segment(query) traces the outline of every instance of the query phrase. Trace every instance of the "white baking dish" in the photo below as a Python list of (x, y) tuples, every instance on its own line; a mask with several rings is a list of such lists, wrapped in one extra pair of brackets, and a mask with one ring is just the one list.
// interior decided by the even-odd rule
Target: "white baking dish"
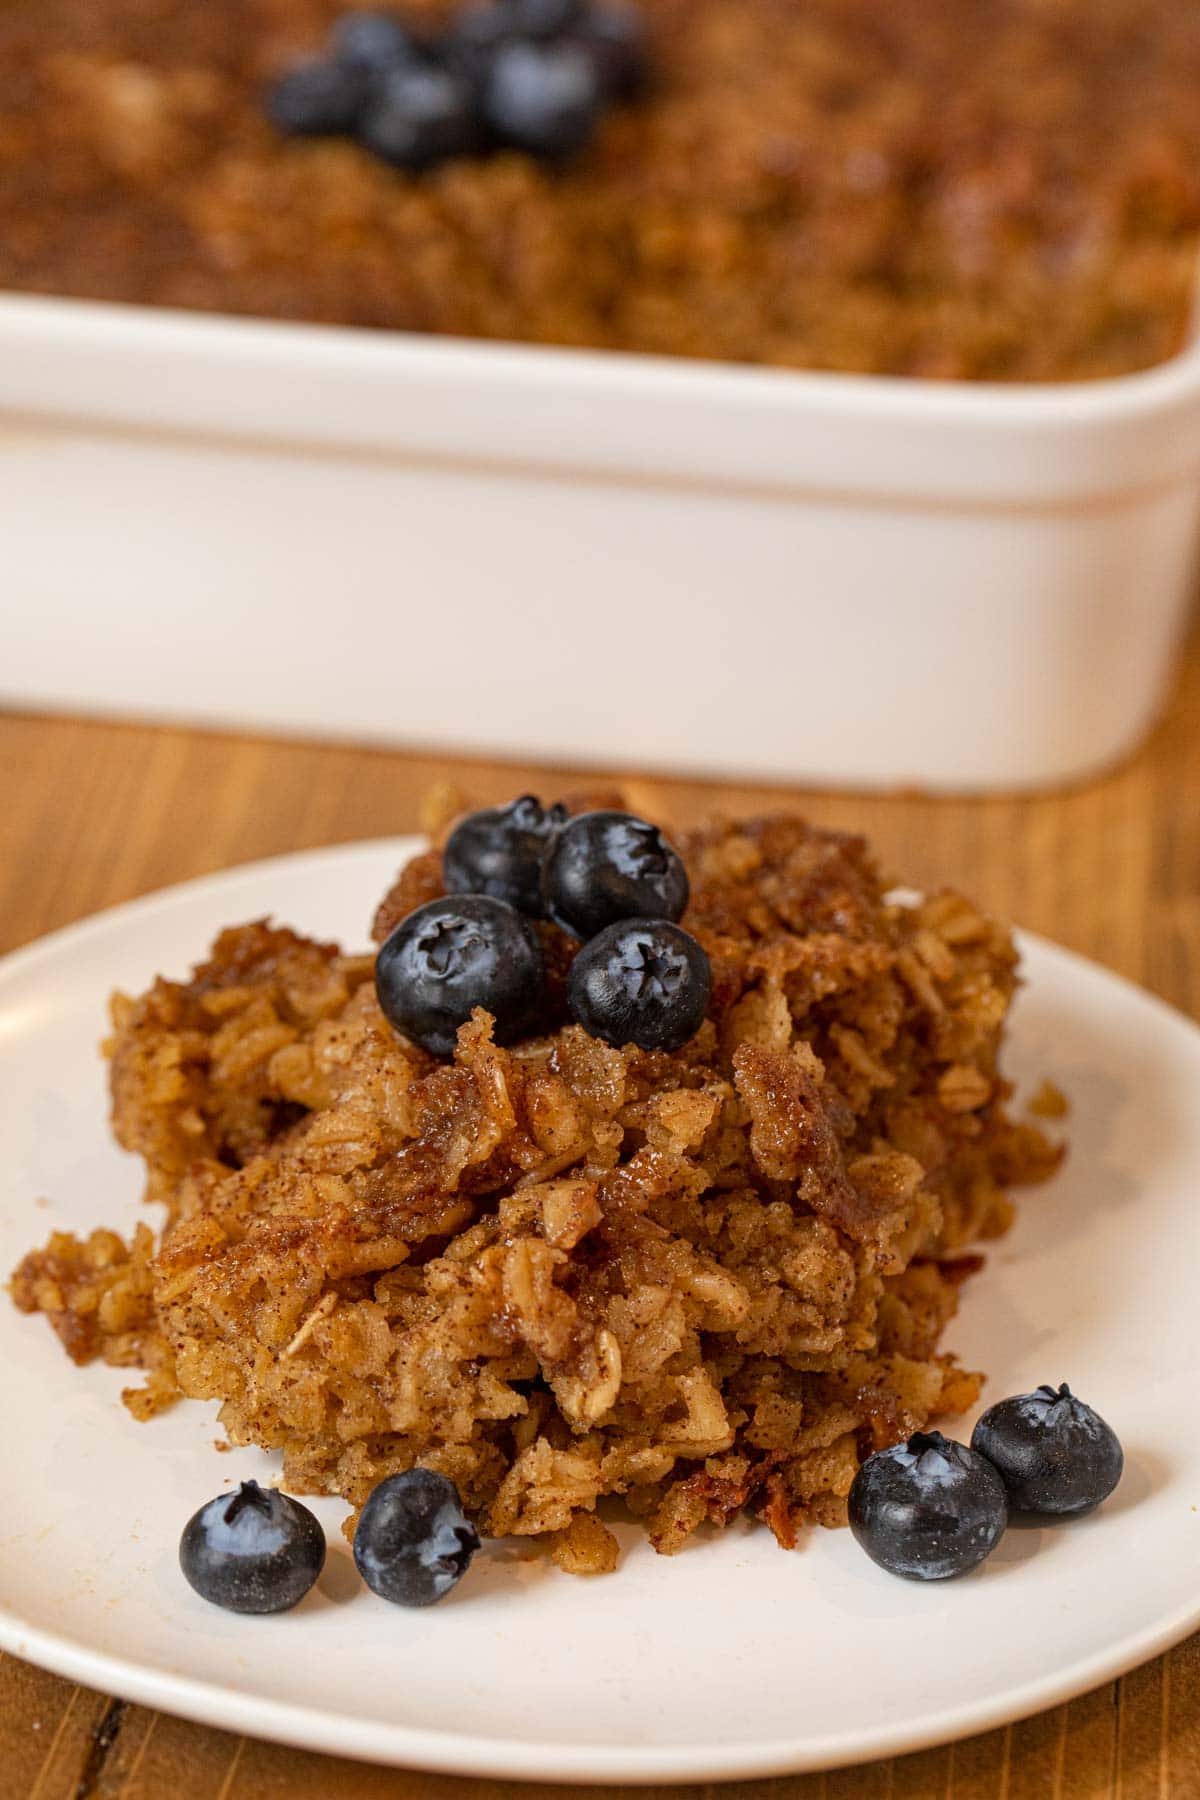
[(0, 584), (4, 609), (1, 687), (10, 701), (594, 761), (832, 782), (966, 788), (1048, 783), (1080, 776), (1124, 752), (1155, 716), (1185, 616), (1200, 507), (1200, 350), (1148, 373), (1085, 385), (1009, 388), (783, 372), (232, 320), (7, 296), (0, 300)]

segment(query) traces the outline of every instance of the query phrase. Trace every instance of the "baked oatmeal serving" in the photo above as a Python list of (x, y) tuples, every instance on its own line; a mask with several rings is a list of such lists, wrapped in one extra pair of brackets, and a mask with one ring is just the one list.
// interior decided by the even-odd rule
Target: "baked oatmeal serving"
[(1097, 377), (1145, 367), (1173, 354), (1188, 338), (1200, 234), (1200, 19), (1186, 0), (647, 0), (403, 0), (391, 20), (328, 0), (9, 0), (0, 11), (0, 288), (261, 316), (806, 368), (1019, 381)]
[(71, 1357), (143, 1369), (124, 1404), (145, 1421), (183, 1395), (217, 1402), (228, 1441), (278, 1453), (287, 1488), (345, 1497), (353, 1521), (386, 1479), (418, 1467), (454, 1486), (466, 1514), (460, 1532), (541, 1538), (564, 1570), (601, 1573), (617, 1563), (613, 1516), (638, 1519), (658, 1551), (676, 1552), (699, 1527), (756, 1515), (790, 1548), (806, 1523), (839, 1526), (862, 1459), (974, 1404), (984, 1379), (938, 1347), (963, 1285), (1013, 1216), (1006, 1189), (1051, 1175), (1061, 1152), (1005, 1109), (1010, 1091), (997, 1063), (1018, 966), (1009, 933), (948, 891), (908, 905), (891, 898), (865, 842), (782, 815), (707, 826), (668, 842), (648, 824), (592, 801), (544, 810), (530, 798), (468, 820), (403, 868), (375, 914), (376, 959), (262, 919), (225, 930), (187, 980), (160, 978), (141, 996), (115, 995), (108, 1053), (116, 1140), (145, 1161), (147, 1199), (163, 1209), (161, 1229), (52, 1235), (13, 1275), (16, 1305), (46, 1315)]

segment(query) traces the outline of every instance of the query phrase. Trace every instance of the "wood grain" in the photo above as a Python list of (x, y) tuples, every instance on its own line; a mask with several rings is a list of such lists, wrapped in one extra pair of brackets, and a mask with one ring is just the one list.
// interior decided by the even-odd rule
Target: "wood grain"
[[(577, 772), (372, 750), (63, 719), (0, 715), (0, 952), (142, 892), (256, 857), (418, 828), (423, 795), (446, 782), (485, 802), (529, 787), (547, 794), (580, 784)], [(867, 831), (889, 867), (919, 885), (961, 884), (994, 911), (1059, 940), (1147, 985), (1194, 1015), (1200, 1013), (1200, 630), (1195, 632), (1169, 713), (1134, 760), (1069, 792), (972, 800), (818, 794), (634, 777), (638, 805), (685, 823), (715, 809), (734, 812), (780, 803), (802, 806), (814, 819)], [(571, 1791), (380, 1770), (231, 1736), (98, 1695), (8, 1658), (0, 1658), (0, 1800), (454, 1800), (561, 1800)], [(1192, 1800), (1200, 1794), (1200, 1637), (1150, 1665), (1050, 1713), (953, 1746), (857, 1769), (725, 1787), (727, 1800)], [(707, 1791), (657, 1788), (642, 1792), (666, 1800)]]

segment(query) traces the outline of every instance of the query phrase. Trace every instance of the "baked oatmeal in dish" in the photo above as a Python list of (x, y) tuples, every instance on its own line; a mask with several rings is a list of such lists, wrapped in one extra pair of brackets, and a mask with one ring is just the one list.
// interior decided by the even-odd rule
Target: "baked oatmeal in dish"
[[(351, 141), (281, 136), (264, 115), (264, 92), (295, 58), (315, 54), (342, 8), (326, 0), (11, 0), (0, 11), (0, 288), (270, 317), (820, 369), (1024, 381), (1088, 378), (1147, 367), (1177, 352), (1187, 338), (1200, 236), (1200, 14), (1179, 0), (641, 0), (655, 76), (649, 91), (607, 112), (593, 141), (570, 163), (547, 167), (520, 153), (458, 158), (425, 174), (400, 174)], [(437, 25), (452, 11), (451, 0), (412, 0), (405, 15)]]
[[(544, 918), (534, 924), (545, 966), (545, 1011), (535, 1031), (500, 1046), (490, 1016), (478, 1008), (459, 1031), (452, 1057), (430, 1055), (391, 1027), (377, 1000), (372, 961), (263, 920), (225, 930), (186, 982), (160, 978), (141, 997), (115, 996), (109, 1054), (115, 1136), (146, 1163), (146, 1197), (166, 1209), (161, 1232), (57, 1234), (16, 1269), (12, 1292), (21, 1309), (45, 1312), (70, 1355), (146, 1371), (124, 1402), (145, 1420), (182, 1395), (216, 1401), (229, 1442), (277, 1451), (292, 1490), (342, 1495), (357, 1510), (383, 1478), (418, 1464), (450, 1477), (481, 1531), (545, 1539), (562, 1568), (583, 1574), (613, 1568), (618, 1546), (597, 1502), (618, 1498), (660, 1551), (675, 1552), (698, 1527), (756, 1514), (790, 1548), (805, 1522), (839, 1526), (861, 1458), (975, 1402), (983, 1380), (938, 1347), (983, 1242), (1003, 1234), (1013, 1216), (1006, 1188), (1051, 1175), (1062, 1153), (1008, 1113), (998, 1056), (1018, 970), (1009, 933), (948, 891), (911, 905), (892, 902), (865, 842), (782, 815), (709, 826), (677, 838), (692, 888), (683, 922), (712, 967), (707, 1017), (678, 1050), (617, 1048), (565, 1018), (569, 970), (579, 944)], [(379, 942), (445, 890), (440, 849), (410, 860), (375, 916)]]

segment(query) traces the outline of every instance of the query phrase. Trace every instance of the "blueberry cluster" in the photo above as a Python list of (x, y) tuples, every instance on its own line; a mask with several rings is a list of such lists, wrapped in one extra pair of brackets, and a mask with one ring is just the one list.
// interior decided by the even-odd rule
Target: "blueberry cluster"
[(415, 910), (397, 926), (378, 952), (375, 976), (379, 1004), (393, 1027), (437, 1056), (452, 1054), (458, 1029), (478, 1006), (494, 1016), (496, 1041), (506, 1043), (530, 1034), (544, 1015), (545, 981), (541, 945), (533, 920), (548, 920), (584, 943), (572, 962), (567, 990), (568, 1014), (592, 1035), (618, 1047), (632, 1043), (645, 1050), (676, 1051), (697, 1031), (706, 1013), (712, 981), (708, 958), (699, 943), (676, 923), (688, 903), (688, 881), (682, 860), (655, 826), (622, 811), (597, 811), (569, 819), (560, 805), (546, 809), (531, 795), (508, 805), (471, 814), (452, 831), (442, 855), (447, 895)]
[(429, 35), (391, 11), (344, 13), (332, 31), (325, 56), (299, 64), (283, 75), (266, 95), (266, 115), (279, 130), (289, 134), (352, 136), (385, 161), (409, 171), (424, 171), (448, 159), (510, 147), (553, 162), (571, 156), (589, 141), (606, 107), (636, 95), (647, 77), (642, 16), (624, 0), (478, 0), (456, 13), (441, 34)]
[(921, 1433), (865, 1459), (850, 1491), (849, 1518), (853, 1534), (872, 1559), (892, 1573), (921, 1581), (963, 1575), (986, 1559), (1003, 1535), (1011, 1511), (1043, 1517), (1078, 1517), (1099, 1505), (1115, 1489), (1123, 1470), (1123, 1451), (1111, 1427), (1064, 1384), (1003, 1400), (984, 1413), (974, 1430), (970, 1447), (945, 1438), (940, 1432)]
[[(180, 1565), (189, 1584), (205, 1599), (228, 1610), (261, 1614), (289, 1610), (312, 1588), (324, 1565), (326, 1549), (322, 1528), (311, 1510), (287, 1495), (248, 1480), (232, 1495), (220, 1495), (200, 1509), (185, 1526), (180, 1545)], [(356, 1566), (369, 1587), (388, 1601), (407, 1606), (426, 1606), (442, 1598), (464, 1575), (481, 1540), (463, 1511), (457, 1488), (445, 1475), (417, 1467), (381, 1481), (366, 1500), (356, 1528), (353, 1547)]]

